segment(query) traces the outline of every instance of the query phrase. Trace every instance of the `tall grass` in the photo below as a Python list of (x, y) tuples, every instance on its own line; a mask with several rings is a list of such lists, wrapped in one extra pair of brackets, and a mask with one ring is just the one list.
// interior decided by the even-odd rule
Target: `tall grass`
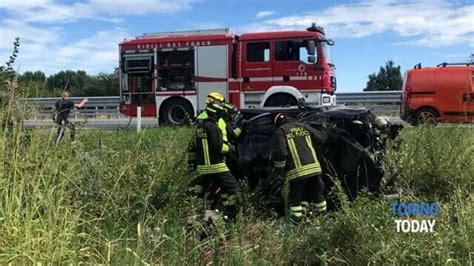
[[(405, 201), (440, 201), (442, 208), (433, 234), (397, 233), (390, 209), (390, 201), (375, 198), (366, 192), (352, 203), (343, 197), (342, 209), (326, 217), (322, 217), (294, 226), (251, 208), (244, 209), (244, 215), (232, 226), (218, 225), (215, 234), (205, 240), (199, 239), (200, 229), (188, 230), (186, 219), (195, 213), (200, 202), (185, 195), (186, 186), (195, 177), (187, 172), (185, 149), (192, 132), (191, 128), (170, 128), (148, 129), (139, 134), (132, 131), (80, 131), (76, 145), (63, 144), (58, 147), (53, 146), (54, 130), (46, 129), (26, 130), (20, 124), (12, 131), (0, 133), (0, 263), (66, 263), (169, 264), (173, 265), (213, 263), (226, 264), (367, 264), (395, 263), (400, 264), (459, 264), (468, 265), (473, 263), (474, 208), (472, 183), (474, 178), (472, 149), (474, 135), (469, 128), (439, 128), (423, 127), (403, 130), (400, 141), (388, 150), (386, 165), (389, 188), (401, 191)], [(223, 232), (230, 237), (225, 245), (219, 238)], [(256, 204), (249, 195), (246, 207)]]

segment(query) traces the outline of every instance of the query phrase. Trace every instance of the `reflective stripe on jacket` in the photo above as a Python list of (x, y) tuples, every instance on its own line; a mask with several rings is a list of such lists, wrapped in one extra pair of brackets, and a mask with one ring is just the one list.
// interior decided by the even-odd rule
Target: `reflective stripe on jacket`
[[(219, 118), (218, 122), (218, 126), (221, 131), (223, 140), (226, 143), (228, 143), (227, 130), (227, 126), (225, 121), (223, 118)], [(198, 115), (197, 120), (204, 120), (208, 118), (208, 116), (207, 112), (203, 111)]]
[(289, 180), (297, 178), (320, 174), (322, 171), (315, 148), (315, 144), (323, 143), (327, 137), (324, 134), (304, 124), (296, 122), (288, 122), (277, 129), (274, 135), (272, 144), (272, 159), (275, 169), (278, 174), (283, 175)]
[(225, 155), (229, 150), (229, 146), (223, 141), (221, 132), (214, 121), (206, 119), (198, 122), (194, 138), (191, 144), (190, 153), (194, 152), (196, 157), (197, 170), (200, 175), (228, 172), (229, 170), (224, 161)]

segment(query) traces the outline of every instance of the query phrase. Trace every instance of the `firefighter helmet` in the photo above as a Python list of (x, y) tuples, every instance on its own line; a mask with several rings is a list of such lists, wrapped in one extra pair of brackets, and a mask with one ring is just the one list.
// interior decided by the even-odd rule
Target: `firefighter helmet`
[(238, 112), (238, 108), (234, 105), (230, 103), (224, 103), (223, 106), (225, 109), (227, 113), (232, 114), (236, 113)]
[(225, 107), (224, 109), (223, 103), (217, 100), (212, 100), (214, 101), (210, 101), (206, 106), (206, 112), (208, 116), (209, 117), (218, 118), (222, 117), (222, 116), (225, 111)]
[(275, 117), (274, 119), (274, 123), (277, 127), (281, 126), (284, 121), (287, 120), (288, 116), (288, 114), (284, 113), (278, 113)]
[(217, 92), (212, 92), (207, 95), (206, 104), (208, 104), (213, 101), (225, 102), (225, 98), (221, 93)]

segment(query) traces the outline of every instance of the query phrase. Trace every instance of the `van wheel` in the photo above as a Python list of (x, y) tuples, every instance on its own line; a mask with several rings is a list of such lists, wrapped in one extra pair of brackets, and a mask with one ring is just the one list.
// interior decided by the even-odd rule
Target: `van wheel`
[(186, 100), (179, 98), (175, 98), (173, 99), (167, 100), (161, 108), (160, 115), (160, 122), (165, 125), (182, 125), (186, 124), (190, 122), (193, 115), (193, 109), (190, 103)]
[(420, 108), (416, 113), (414, 124), (415, 125), (426, 124), (433, 125), (437, 125), (439, 117), (438, 113), (433, 109), (429, 108)]
[(272, 96), (265, 102), (264, 107), (273, 107), (290, 106), (294, 106), (298, 105), (296, 98), (291, 95), (284, 93), (280, 93)]

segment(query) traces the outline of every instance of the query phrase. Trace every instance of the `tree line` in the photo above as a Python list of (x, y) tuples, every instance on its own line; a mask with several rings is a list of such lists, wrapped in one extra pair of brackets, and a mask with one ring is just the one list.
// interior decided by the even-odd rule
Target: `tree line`
[(81, 70), (74, 71), (70, 70), (65, 70), (46, 77), (45, 72), (39, 71), (27, 71), (22, 74), (18, 75), (18, 79), (19, 85), (27, 90), (26, 93), (29, 97), (55, 97), (59, 96), (61, 92), (67, 90), (71, 96), (105, 96), (118, 95), (119, 90), (118, 69), (112, 73), (100, 73), (96, 75), (88, 75), (85, 71)]

